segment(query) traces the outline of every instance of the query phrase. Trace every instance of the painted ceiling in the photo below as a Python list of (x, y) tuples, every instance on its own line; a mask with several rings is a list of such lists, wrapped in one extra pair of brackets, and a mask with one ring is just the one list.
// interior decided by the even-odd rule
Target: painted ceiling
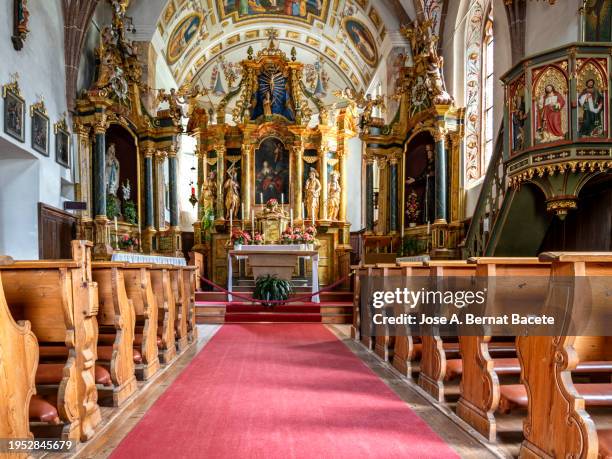
[(278, 41), (280, 48), (288, 54), (293, 46), (297, 51), (297, 59), (306, 64), (306, 81), (314, 90), (319, 80), (331, 102), (331, 91), (349, 86), (358, 89), (366, 89), (389, 46), (389, 34), (399, 29), (398, 20), (385, 0), (168, 0), (156, 25), (162, 44), (164, 56), (178, 84), (193, 83), (210, 89), (214, 87), (220, 72), (226, 90), (233, 84), (232, 77), (238, 68), (237, 63), (246, 58), (249, 46), (256, 51), (267, 45), (266, 29), (275, 28), (279, 33)]

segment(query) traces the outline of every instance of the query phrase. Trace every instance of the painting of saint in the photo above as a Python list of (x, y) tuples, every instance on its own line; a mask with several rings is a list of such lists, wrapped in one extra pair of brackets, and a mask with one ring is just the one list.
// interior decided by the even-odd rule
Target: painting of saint
[(521, 82), (515, 88), (511, 103), (512, 142), (512, 150), (515, 151), (523, 150), (525, 147), (526, 132), (525, 134), (525, 124), (528, 117), (526, 110), (524, 88)]
[(38, 110), (33, 110), (32, 113), (31, 137), (32, 143), (32, 148), (45, 156), (49, 156), (49, 118), (42, 112)]
[(199, 31), (202, 23), (202, 17), (200, 13), (191, 13), (180, 21), (171, 34), (168, 40), (167, 55), (167, 62), (171, 65), (178, 61)]
[(25, 102), (19, 95), (7, 89), (4, 100), (4, 128), (5, 132), (14, 138), (22, 142), (25, 140), (24, 118), (25, 108)]
[(253, 16), (262, 15), (267, 15), (286, 16), (305, 20), (312, 16), (321, 19), (328, 0), (219, 0), (221, 12), (223, 17), (234, 14), (239, 20), (248, 19)]
[(364, 61), (374, 68), (378, 61), (378, 56), (374, 38), (372, 34), (364, 24), (356, 19), (353, 18), (343, 19), (343, 26), (352, 44)]
[(604, 125), (603, 121), (604, 103), (604, 97), (600, 91), (594, 79), (590, 78), (586, 81), (584, 89), (578, 94), (578, 104), (580, 108), (579, 117), (579, 136), (584, 137), (600, 137), (604, 135)]
[(562, 93), (552, 84), (546, 84), (543, 92), (536, 101), (537, 107), (536, 130), (536, 139), (541, 143), (545, 143), (564, 139), (567, 131), (567, 125), (566, 100)]
[(256, 152), (255, 163), (255, 204), (263, 204), (272, 199), (277, 199), (280, 203), (282, 195), (284, 195), (284, 202), (289, 204), (289, 158), (287, 150), (279, 139), (270, 137), (262, 141), (259, 148)]

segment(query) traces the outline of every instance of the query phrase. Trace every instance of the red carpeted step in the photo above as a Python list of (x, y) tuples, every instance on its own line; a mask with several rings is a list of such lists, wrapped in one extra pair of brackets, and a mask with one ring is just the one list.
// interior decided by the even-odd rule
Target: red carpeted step
[(299, 314), (287, 313), (233, 313), (225, 315), (225, 322), (235, 323), (250, 322), (282, 322), (286, 323), (290, 322), (311, 323), (320, 323), (323, 317), (319, 314), (309, 314), (303, 313)]
[(261, 312), (278, 313), (314, 313), (319, 314), (321, 309), (319, 305), (315, 304), (297, 304), (277, 305), (271, 308), (268, 308), (260, 304), (242, 303), (237, 304), (232, 303), (227, 305), (226, 310), (226, 314), (235, 313), (257, 313)]

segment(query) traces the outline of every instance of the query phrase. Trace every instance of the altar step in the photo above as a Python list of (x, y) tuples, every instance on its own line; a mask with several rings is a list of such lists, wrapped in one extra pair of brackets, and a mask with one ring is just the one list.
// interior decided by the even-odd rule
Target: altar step
[(267, 308), (259, 304), (238, 301), (232, 302), (207, 298), (206, 301), (196, 301), (196, 321), (200, 324), (237, 323), (244, 322), (288, 322), (344, 324), (352, 322), (352, 312), (353, 306), (352, 301), (324, 301), (320, 303), (302, 302), (276, 306), (272, 308)]
[[(343, 302), (348, 302), (352, 303), (353, 299), (353, 292), (349, 291), (333, 291), (329, 292), (323, 292), (319, 295), (321, 302), (332, 302), (336, 301)], [(201, 302), (216, 301), (227, 302), (227, 295), (222, 292), (203, 291), (201, 292), (196, 292), (196, 302)], [(295, 289), (295, 293), (292, 296), (293, 298), (308, 295), (312, 291), (309, 289), (303, 289)], [(251, 297), (252, 295), (252, 289), (235, 288), (234, 291), (246, 296)]]

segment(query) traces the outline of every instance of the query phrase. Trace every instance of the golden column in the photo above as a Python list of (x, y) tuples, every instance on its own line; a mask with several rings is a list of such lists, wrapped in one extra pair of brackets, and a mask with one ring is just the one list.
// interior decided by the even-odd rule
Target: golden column
[(197, 188), (196, 193), (198, 200), (198, 223), (203, 218), (204, 209), (200, 200), (202, 187), (208, 176), (208, 168), (206, 144), (204, 135), (198, 127), (194, 132), (194, 136), (197, 142), (196, 150), (197, 162)]
[(254, 145), (249, 143), (250, 144), (243, 144), (242, 148), (241, 169), (241, 178), (242, 185), (241, 187), (242, 201), (244, 212), (244, 214), (239, 217), (245, 222), (249, 220), (251, 212), (251, 190), (253, 189), (253, 185), (251, 182), (251, 160), (254, 149)]
[(217, 217), (218, 220), (224, 220), (225, 216), (224, 195), (223, 185), (225, 180), (225, 160), (226, 148), (224, 144), (218, 144), (214, 147), (217, 155), (217, 201), (216, 205)]
[(303, 155), (304, 149), (302, 143), (296, 143), (292, 146), (293, 150), (293, 156), (295, 160), (295, 178), (293, 182), (293, 198), (294, 220), (301, 220), (302, 205), (303, 199), (303, 176), (304, 172)]
[(323, 141), (321, 147), (319, 148), (320, 168), (321, 196), (320, 203), (319, 216), (320, 220), (327, 220), (327, 210), (328, 188), (327, 163), (327, 148)]
[[(339, 167), (340, 179), (339, 179), (341, 190), (341, 199), (338, 219), (343, 222), (347, 222), (347, 201), (348, 197), (347, 188), (347, 162), (346, 158), (348, 153), (346, 148), (345, 141), (338, 144), (339, 148), (338, 147), (337, 155), (339, 162)], [(356, 203), (356, 205), (360, 205), (360, 203)], [(342, 143), (342, 148), (339, 147)], [(360, 222), (353, 222), (357, 224)]]

